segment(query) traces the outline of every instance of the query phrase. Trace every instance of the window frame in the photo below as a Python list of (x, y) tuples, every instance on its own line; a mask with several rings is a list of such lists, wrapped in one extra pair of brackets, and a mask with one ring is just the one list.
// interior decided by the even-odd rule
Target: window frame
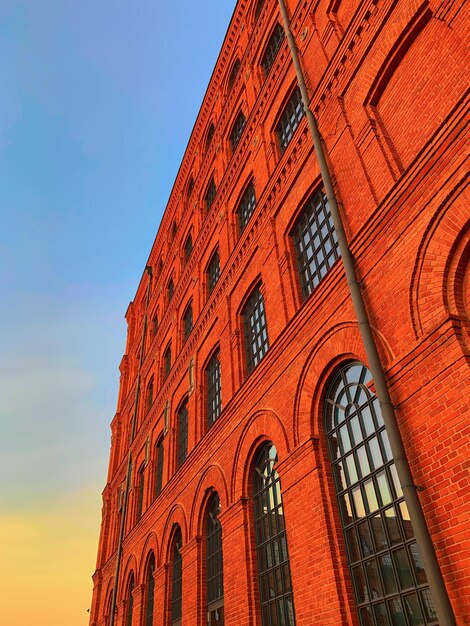
[(208, 214), (214, 204), (216, 197), (217, 193), (217, 189), (214, 178), (212, 176), (206, 188), (206, 191), (204, 197), (204, 202), (206, 214)]
[[(299, 87), (296, 86), (290, 93), (284, 102), (282, 109), (277, 119), (275, 126), (275, 133), (277, 140), (277, 144), (282, 155), (286, 151), (292, 140), (305, 115), (305, 109), (303, 106), (301, 94)], [(295, 113), (295, 125), (291, 124), (289, 120), (289, 107), (293, 107), (293, 111), (290, 114)], [(289, 134), (286, 140), (283, 137), (289, 128)], [(299, 117), (298, 111), (299, 105), (302, 109), (302, 113)], [(293, 104), (294, 97), (296, 102)]]
[(239, 57), (237, 57), (232, 64), (229, 76), (227, 82), (227, 93), (231, 92), (234, 86), (241, 67), (241, 62)]
[[(209, 429), (215, 423), (222, 413), (221, 371), (220, 352), (220, 346), (217, 346), (212, 352), (208, 360), (204, 369), (204, 375), (206, 391), (206, 428)], [(215, 364), (214, 372), (212, 372), (213, 364)]]
[(247, 119), (242, 109), (240, 109), (232, 124), (230, 133), (229, 134), (229, 139), (231, 147), (232, 153), (235, 151), (240, 141), (246, 127)]
[(224, 604), (223, 567), (222, 528), (218, 515), (221, 509), (219, 496), (216, 492), (211, 497), (207, 506), (205, 530), (206, 548), (205, 558), (206, 570), (206, 610), (208, 618), (208, 626), (211, 626), (210, 618), (212, 612), (216, 611), (223, 610)]
[(163, 487), (164, 454), (164, 437), (163, 432), (159, 437), (154, 447), (155, 471), (154, 496), (156, 499), (160, 494)]
[[(250, 291), (243, 304), (241, 311), (241, 318), (242, 322), (246, 372), (249, 376), (256, 368), (266, 355), (269, 350), (269, 338), (265, 303), (262, 291), (263, 284), (260, 280)], [(258, 320), (260, 317), (265, 321), (262, 325), (261, 332), (256, 328)], [(251, 323), (249, 319), (254, 317), (254, 323)], [(259, 345), (258, 337), (261, 337), (261, 344)], [(255, 312), (259, 306), (259, 313)]]
[[(280, 51), (282, 44), (285, 39), (285, 32), (280, 22), (276, 22), (276, 24), (272, 30), (264, 49), (260, 60), (260, 64), (263, 70), (264, 76), (268, 76)], [(279, 33), (283, 33), (279, 38)]]
[(144, 511), (145, 489), (145, 463), (142, 463), (138, 471), (137, 481), (136, 488), (136, 496), (135, 523), (137, 524), (141, 519), (143, 515)]
[[(220, 255), (219, 246), (213, 250), (211, 255), (207, 264), (205, 273), (207, 282), (207, 297), (209, 298), (214, 291), (217, 284), (220, 278)], [(217, 258), (217, 271), (211, 271), (216, 268), (213, 264)], [(212, 279), (215, 275), (215, 280)]]
[[(153, 626), (155, 602), (155, 584), (154, 575), (156, 568), (156, 562), (154, 553), (152, 551), (147, 559), (145, 579), (146, 584), (145, 593), (145, 602), (143, 614), (143, 622), (144, 626)], [(151, 590), (152, 595), (149, 594)]]
[(190, 231), (187, 236), (184, 244), (183, 249), (184, 263), (187, 264), (192, 254), (193, 248), (192, 232)]
[(183, 345), (185, 344), (189, 337), (192, 331), (193, 327), (193, 301), (194, 300), (190, 299), (185, 308), (183, 312), (182, 321), (182, 341)]
[[(257, 204), (254, 182), (254, 178), (252, 177), (244, 189), (243, 193), (238, 203), (236, 211), (236, 218), (239, 236), (243, 233), (256, 208)], [(247, 197), (250, 191), (252, 192), (252, 197)]]
[[(182, 545), (182, 535), (181, 530), (178, 526), (173, 536), (172, 549), (171, 572), (171, 586), (170, 609), (170, 622), (172, 626), (181, 626), (182, 619), (183, 599), (183, 561), (181, 553)], [(175, 569), (178, 576), (178, 578), (175, 577)], [(178, 569), (174, 566), (176, 565)]]
[(171, 339), (167, 345), (164, 351), (163, 356), (163, 365), (162, 369), (163, 379), (163, 383), (167, 380), (170, 374), (172, 365), (171, 343)]
[[(336, 511), (343, 537), (358, 623), (365, 624), (363, 614), (374, 622), (373, 613), (379, 623), (394, 623), (390, 606), (401, 607), (404, 623), (412, 622), (413, 616), (409, 614), (410, 607), (419, 608), (423, 624), (437, 624), (437, 617), (426, 619), (427, 609), (435, 610), (424, 568), (399, 481), (378, 399), (373, 390), (374, 385), (371, 373), (361, 361), (349, 361), (341, 365), (330, 378), (322, 408), (323, 426), (326, 445), (325, 455), (332, 478), (331, 488), (337, 503)], [(410, 599), (413, 594), (416, 602), (414, 607)], [(384, 612), (378, 613), (382, 604)], [(407, 579), (411, 584), (404, 586)]]
[(176, 412), (176, 425), (177, 429), (176, 446), (176, 470), (180, 469), (186, 460), (188, 455), (188, 432), (189, 410), (188, 404), (190, 399), (186, 396), (180, 404)]

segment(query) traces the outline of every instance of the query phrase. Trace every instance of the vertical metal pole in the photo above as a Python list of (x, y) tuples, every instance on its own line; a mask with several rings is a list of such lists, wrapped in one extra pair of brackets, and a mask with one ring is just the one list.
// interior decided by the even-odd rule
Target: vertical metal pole
[(118, 542), (115, 577), (112, 596), (109, 622), (109, 626), (114, 626), (118, 586), (122, 555), (122, 547), (124, 535), (130, 485), (132, 469), (132, 457), (130, 448), (135, 436), (136, 422), (140, 392), (141, 369), (144, 358), (145, 341), (147, 326), (147, 312), (150, 296), (150, 292), (152, 277), (152, 268), (147, 265), (146, 270), (149, 278), (147, 288), (146, 303), (139, 361), (135, 395), (134, 409), (131, 424), (131, 434), (129, 446), (125, 488)]
[(370, 369), (374, 382), (402, 490), (409, 513), (411, 522), (420, 551), (439, 620), (441, 626), (455, 626), (455, 619), (434, 548), (411, 472), (381, 362), (365, 306), (356, 272), (354, 259), (348, 244), (331, 177), (323, 145), (316, 120), (310, 108), (310, 103), (294, 37), (290, 29), (290, 23), (284, 0), (279, 0), (280, 11), (300, 90), (305, 111), (319, 165), (320, 172), (330, 208), (352, 301)]

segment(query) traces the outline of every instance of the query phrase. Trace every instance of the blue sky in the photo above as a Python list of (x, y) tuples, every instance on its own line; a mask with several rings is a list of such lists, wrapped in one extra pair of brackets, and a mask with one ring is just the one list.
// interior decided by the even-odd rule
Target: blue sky
[[(124, 313), (136, 290), (235, 4), (219, 0), (168, 2), (157, 0), (2, 0), (0, 7), (0, 247), (0, 426), (0, 541), (15, 541), (10, 520), (34, 520), (70, 504), (71, 494), (87, 494), (82, 508), (94, 533), (93, 556), (85, 573), (87, 586), (93, 570), (99, 522), (100, 490), (105, 484), (110, 424), (116, 406), (119, 363), (125, 346)], [(12, 614), (15, 626), (23, 624)]]

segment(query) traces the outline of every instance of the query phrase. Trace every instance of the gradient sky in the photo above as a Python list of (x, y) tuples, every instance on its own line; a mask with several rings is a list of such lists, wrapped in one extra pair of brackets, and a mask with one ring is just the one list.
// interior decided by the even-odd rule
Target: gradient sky
[(159, 0), (0, 0), (0, 373), (0, 600), (2, 626), (87, 626), (100, 521), (101, 491), (105, 484), (109, 444), (109, 425), (116, 408), (119, 363), (125, 346), (124, 312), (134, 295), (236, 2), (219, 0), (167, 2)]

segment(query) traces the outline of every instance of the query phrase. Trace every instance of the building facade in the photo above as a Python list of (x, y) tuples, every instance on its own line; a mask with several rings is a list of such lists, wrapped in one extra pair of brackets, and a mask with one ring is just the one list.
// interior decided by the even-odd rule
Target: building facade
[[(238, 1), (137, 292), (127, 311), (128, 333), (112, 435), (90, 621), (90, 626), (210, 626), (413, 625), (439, 622), (394, 459), (345, 275), (344, 264), (304, 110), (277, 0)], [(469, 476), (470, 216), (465, 169), (468, 5), (457, 0), (287, 0), (287, 9), (313, 112), (321, 132), (346, 233), (408, 461), (456, 623), (470, 624)]]

